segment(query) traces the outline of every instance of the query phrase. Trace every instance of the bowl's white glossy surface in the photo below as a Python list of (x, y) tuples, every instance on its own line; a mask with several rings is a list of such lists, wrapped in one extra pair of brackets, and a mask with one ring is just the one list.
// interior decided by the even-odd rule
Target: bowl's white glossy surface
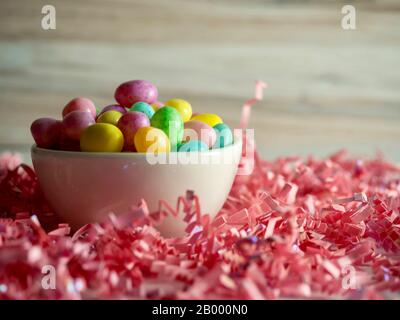
[[(160, 199), (166, 200), (174, 207), (179, 196), (184, 195), (187, 190), (193, 190), (200, 198), (202, 212), (214, 216), (224, 204), (234, 179), (241, 154), (241, 142), (237, 142), (225, 148), (203, 152), (202, 156), (211, 160), (206, 164), (149, 164), (145, 154), (137, 153), (95, 153), (60, 151), (43, 149), (33, 146), (31, 150), (32, 161), (42, 189), (47, 199), (58, 215), (71, 225), (74, 230), (87, 223), (99, 221), (111, 212), (118, 214), (126, 212), (133, 205), (137, 205), (141, 199), (145, 199), (151, 212), (158, 209), (158, 203)], [(182, 235), (185, 225), (181, 218), (168, 217), (158, 229), (166, 236), (173, 236)]]

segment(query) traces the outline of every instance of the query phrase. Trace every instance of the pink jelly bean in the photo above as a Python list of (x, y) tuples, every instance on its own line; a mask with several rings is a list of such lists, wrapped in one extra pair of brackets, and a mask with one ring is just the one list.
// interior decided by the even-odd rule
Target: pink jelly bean
[(63, 125), (66, 136), (74, 140), (79, 140), (82, 133), (87, 127), (95, 123), (95, 120), (91, 113), (83, 111), (73, 111), (65, 116), (63, 120)]
[(144, 113), (135, 111), (131, 111), (123, 115), (119, 120), (117, 126), (122, 132), (124, 136), (124, 140), (125, 144), (124, 146), (124, 150), (135, 151), (134, 142), (134, 136), (136, 132), (139, 128), (146, 127), (150, 127), (150, 121)]
[(96, 109), (94, 103), (89, 99), (82, 97), (78, 97), (73, 99), (63, 108), (62, 115), (64, 117), (70, 113), (76, 111), (84, 111), (89, 112), (92, 116), (94, 119), (96, 116)]
[(212, 127), (205, 123), (200, 121), (192, 120), (184, 123), (184, 128), (183, 141), (198, 140), (202, 141), (210, 148), (213, 146), (217, 138), (216, 132)]
[(34, 121), (31, 125), (30, 131), (33, 137), (37, 146), (43, 148), (54, 148), (57, 144), (60, 134), (62, 127), (62, 122), (51, 118), (41, 118)]
[(145, 102), (151, 104), (157, 100), (158, 95), (158, 91), (155, 85), (148, 81), (144, 80), (133, 80), (125, 82), (119, 85), (115, 92), (115, 98), (118, 103), (122, 106), (128, 108), (132, 107), (133, 104), (137, 102)]

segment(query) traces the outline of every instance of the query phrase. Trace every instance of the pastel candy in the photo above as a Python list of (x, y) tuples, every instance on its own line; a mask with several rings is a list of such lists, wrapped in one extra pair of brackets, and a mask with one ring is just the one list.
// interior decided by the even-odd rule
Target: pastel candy
[(174, 98), (176, 99), (172, 99), (166, 102), (165, 105), (168, 106), (175, 108), (180, 114), (183, 121), (186, 122), (190, 120), (192, 116), (192, 108), (189, 102), (185, 101), (187, 100), (180, 99)]
[(56, 146), (62, 130), (62, 125), (61, 121), (57, 121), (56, 119), (50, 118), (39, 118), (32, 123), (30, 129), (32, 135), (37, 146), (43, 148), (52, 148)]
[(214, 145), (214, 148), (222, 148), (229, 145), (233, 143), (233, 136), (232, 131), (228, 125), (221, 123), (214, 126), (213, 129), (216, 131), (217, 135), (216, 141)]
[(79, 140), (83, 131), (88, 127), (95, 123), (95, 119), (91, 113), (84, 111), (73, 111), (65, 116), (62, 122), (63, 124), (63, 129), (67, 137), (73, 140)]
[(149, 104), (145, 102), (137, 102), (128, 110), (131, 111), (135, 111), (144, 113), (149, 119), (151, 119), (155, 112), (150, 104)]
[(186, 142), (192, 140), (201, 140), (206, 144), (209, 149), (215, 144), (217, 137), (216, 131), (211, 127), (207, 124), (200, 121), (192, 120), (184, 123), (184, 132), (183, 136), (182, 141)]
[(169, 106), (165, 106), (156, 111), (150, 121), (152, 127), (157, 128), (163, 131), (168, 137), (170, 141), (172, 149), (176, 151), (176, 145), (182, 141), (184, 125), (181, 117), (179, 112), (175, 109)]
[(86, 128), (81, 137), (80, 141), (80, 145), (81, 151), (90, 152), (121, 152), (124, 144), (124, 140), (122, 132), (115, 126), (111, 124), (107, 123), (96, 123)]
[(181, 152), (192, 152), (207, 151), (208, 149), (207, 145), (202, 141), (196, 140), (192, 140), (181, 144), (179, 147), (178, 151)]
[(220, 123), (223, 123), (222, 119), (217, 115), (216, 114), (204, 113), (203, 114), (199, 114), (191, 118), (191, 120), (195, 120), (203, 122), (207, 124), (212, 127)]
[(164, 153), (170, 151), (170, 142), (166, 134), (161, 130), (157, 128), (149, 127), (145, 127), (138, 129), (134, 137), (134, 141), (135, 147), (138, 152), (145, 153)]
[(119, 120), (122, 116), (122, 113), (117, 111), (111, 110), (112, 111), (107, 111), (103, 113), (98, 117), (96, 122), (99, 123), (108, 123), (116, 126)]
[(63, 108), (62, 115), (64, 117), (68, 114), (74, 111), (85, 111), (91, 113), (93, 117), (96, 117), (96, 108), (94, 104), (90, 99), (82, 97), (77, 97), (68, 102), (68, 104)]
[(158, 95), (158, 91), (155, 85), (148, 81), (144, 80), (132, 80), (123, 83), (119, 85), (115, 92), (114, 96), (116, 100), (120, 105), (124, 107), (129, 108), (134, 104), (141, 101), (151, 104), (157, 100)]
[(145, 127), (150, 127), (150, 121), (148, 117), (144, 113), (135, 111), (130, 111), (123, 115), (119, 120), (117, 126), (120, 129), (124, 136), (124, 151), (135, 151), (136, 149), (134, 145), (134, 137), (138, 129)]
[(117, 104), (114, 104), (104, 107), (98, 114), (99, 117), (102, 113), (104, 113), (108, 111), (117, 111), (121, 113), (121, 114), (125, 114), (127, 111), (127, 109)]

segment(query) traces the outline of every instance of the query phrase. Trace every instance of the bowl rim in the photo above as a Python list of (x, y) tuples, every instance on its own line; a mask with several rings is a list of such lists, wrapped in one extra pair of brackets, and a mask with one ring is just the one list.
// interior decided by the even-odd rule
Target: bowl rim
[[(74, 157), (99, 157), (118, 158), (122, 157), (129, 158), (142, 158), (146, 157), (146, 153), (132, 152), (92, 152), (74, 151), (70, 151), (49, 149), (38, 147), (35, 143), (31, 147), (31, 154), (55, 155), (59, 156)], [(242, 139), (235, 139), (232, 144), (223, 148), (219, 148), (198, 152), (199, 153), (210, 155), (227, 152), (242, 145)], [(183, 153), (174, 151), (170, 153), (182, 154)], [(196, 153), (194, 152), (185, 152), (185, 154)]]

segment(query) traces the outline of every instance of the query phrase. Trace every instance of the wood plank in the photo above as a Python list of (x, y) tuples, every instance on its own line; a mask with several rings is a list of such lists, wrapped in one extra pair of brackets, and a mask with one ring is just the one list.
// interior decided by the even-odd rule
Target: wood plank
[(159, 87), (162, 101), (176, 96), (188, 99), (198, 111), (210, 111), (218, 113), (230, 124), (238, 123), (241, 103), (253, 94), (254, 79), (262, 79), (270, 84), (263, 101), (253, 111), (252, 122), (261, 151), (269, 157), (290, 154), (309, 154), (324, 155), (344, 146), (354, 152), (370, 155), (381, 149), (393, 160), (400, 161), (399, 136), (400, 104), (400, 74), (396, 66), (400, 66), (400, 3), (396, 1), (356, 1), (357, 15), (357, 31), (345, 31), (340, 28), (341, 6), (333, 1), (322, 4), (317, 1), (286, 1), (282, 3), (271, 1), (166, 1), (88, 0), (77, 2), (53, 1), (57, 11), (57, 31), (43, 31), (40, 27), (40, 7), (48, 2), (36, 0), (22, 2), (6, 0), (0, 2), (0, 149), (13, 148), (26, 151), (32, 140), (29, 133), (29, 125), (35, 118), (43, 116), (58, 116), (63, 105), (74, 96), (89, 96), (100, 106), (113, 102), (113, 90), (119, 83), (128, 79), (143, 78), (151, 80)]

